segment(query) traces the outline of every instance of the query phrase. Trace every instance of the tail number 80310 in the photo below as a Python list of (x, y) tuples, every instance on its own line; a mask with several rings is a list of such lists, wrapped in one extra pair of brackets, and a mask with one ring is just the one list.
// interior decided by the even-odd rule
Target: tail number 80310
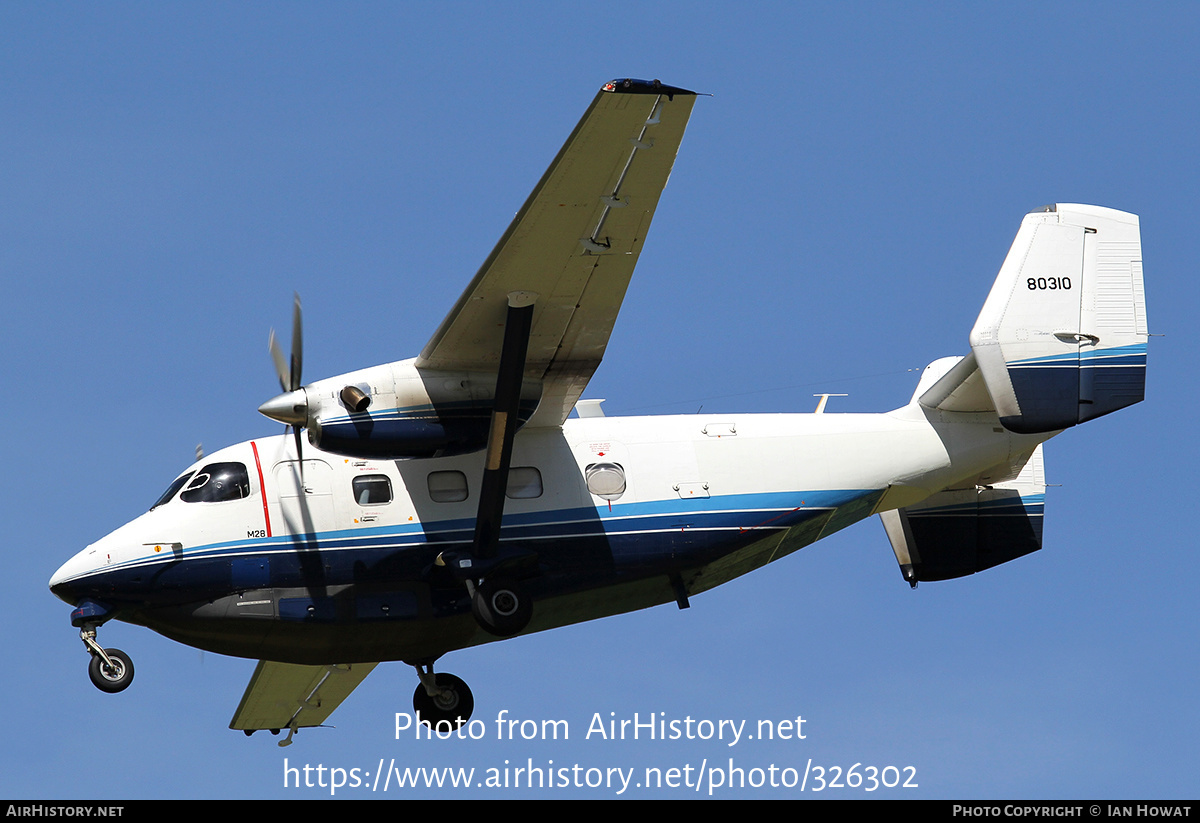
[(1070, 277), (1064, 276), (1059, 277), (1033, 277), (1027, 278), (1027, 288), (1030, 290), (1070, 290), (1072, 286)]

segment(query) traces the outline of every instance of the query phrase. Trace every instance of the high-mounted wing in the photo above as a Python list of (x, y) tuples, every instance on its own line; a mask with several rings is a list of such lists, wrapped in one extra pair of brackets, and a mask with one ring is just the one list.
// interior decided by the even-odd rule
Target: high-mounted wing
[(531, 292), (536, 294), (524, 376), (544, 381), (541, 404), (527, 425), (562, 425), (602, 358), (656, 206), (670, 174), (695, 98), (695, 93), (648, 80), (616, 80), (604, 86), (485, 262), (415, 362), (417, 368), (495, 372), (500, 359), (509, 293)]
[(294, 729), (321, 725), (375, 667), (376, 663), (319, 666), (289, 664), (265, 661), (260, 661), (230, 723), (230, 728), (249, 731), (264, 729)]

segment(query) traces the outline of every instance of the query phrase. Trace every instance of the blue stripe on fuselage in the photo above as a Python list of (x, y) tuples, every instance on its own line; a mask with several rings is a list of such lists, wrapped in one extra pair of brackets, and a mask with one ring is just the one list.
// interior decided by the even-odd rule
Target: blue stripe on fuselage
[[(698, 558), (735, 550), (760, 538), (870, 494), (875, 490), (839, 490), (726, 495), (695, 499), (650, 501), (589, 507), (505, 514), (502, 541), (509, 543), (528, 542), (553, 565), (598, 562), (607, 570), (654, 562), (668, 557), (683, 563), (693, 554)], [(469, 546), (473, 537), (474, 517), (222, 542), (187, 548), (181, 557), (160, 553), (117, 564), (71, 581), (78, 588), (90, 588), (104, 579), (104, 586), (122, 588), (125, 580), (144, 597), (150, 593), (161, 574), (179, 581), (170, 586), (176, 593), (194, 583), (198, 589), (213, 590), (229, 585), (228, 561), (241, 557), (261, 557), (269, 560), (272, 585), (295, 585), (307, 573), (301, 564), (307, 549), (320, 551), (324, 585), (354, 582), (362, 571), (384, 561), (396, 561), (404, 567), (429, 563), (425, 556), (456, 546)], [(396, 551), (423, 549), (427, 551), (397, 557)], [(181, 571), (180, 566), (191, 566), (193, 571)]]

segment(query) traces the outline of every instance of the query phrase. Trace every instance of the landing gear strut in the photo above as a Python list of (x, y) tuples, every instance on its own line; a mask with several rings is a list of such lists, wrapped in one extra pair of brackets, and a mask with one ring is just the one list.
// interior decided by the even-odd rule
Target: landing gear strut
[(413, 704), (421, 722), (436, 732), (447, 732), (459, 729), (469, 721), (473, 710), (473, 696), (466, 683), (454, 675), (446, 673), (433, 674), (432, 664), (415, 666), (421, 682), (414, 693)]
[(96, 626), (88, 625), (81, 628), (80, 636), (91, 656), (89, 667), (89, 676), (93, 684), (103, 692), (115, 693), (125, 690), (131, 683), (134, 676), (134, 668), (131, 658), (120, 649), (102, 649), (96, 641)]

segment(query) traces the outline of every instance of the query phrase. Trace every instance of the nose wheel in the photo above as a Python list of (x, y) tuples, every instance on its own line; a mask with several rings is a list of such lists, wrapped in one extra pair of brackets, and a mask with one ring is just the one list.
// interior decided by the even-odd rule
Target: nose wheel
[(122, 691), (131, 684), (134, 674), (134, 670), (132, 662), (128, 655), (117, 649), (104, 649), (104, 657), (94, 655), (89, 665), (89, 676), (95, 686), (102, 691), (113, 693)]
[(121, 692), (131, 684), (134, 676), (134, 668), (131, 658), (120, 649), (104, 649), (96, 642), (96, 627), (83, 627), (79, 634), (91, 656), (88, 670), (91, 681), (100, 690), (109, 693)]

